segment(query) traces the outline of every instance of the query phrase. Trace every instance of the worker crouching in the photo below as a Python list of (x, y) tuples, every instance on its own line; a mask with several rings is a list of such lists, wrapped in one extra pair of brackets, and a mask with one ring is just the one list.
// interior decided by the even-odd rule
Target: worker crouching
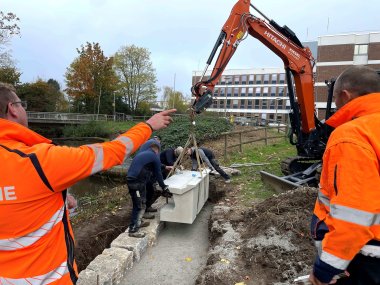
[(129, 235), (133, 237), (144, 237), (145, 233), (138, 232), (140, 228), (149, 225), (149, 222), (143, 222), (142, 219), (145, 212), (146, 211), (147, 183), (151, 181), (152, 177), (156, 177), (158, 184), (163, 190), (162, 195), (169, 198), (171, 194), (169, 191), (168, 186), (164, 183), (161, 171), (161, 163), (158, 154), (160, 150), (160, 143), (157, 141), (153, 141), (147, 150), (139, 152), (132, 161), (132, 162), (127, 174), (127, 183), (131, 197), (133, 206), (132, 212), (131, 223), (129, 227)]

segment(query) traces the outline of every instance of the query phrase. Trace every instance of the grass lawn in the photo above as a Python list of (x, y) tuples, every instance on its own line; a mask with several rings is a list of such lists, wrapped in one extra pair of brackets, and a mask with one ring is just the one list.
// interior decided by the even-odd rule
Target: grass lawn
[(232, 179), (234, 184), (239, 184), (241, 189), (240, 193), (245, 204), (251, 204), (254, 200), (267, 198), (275, 193), (275, 192), (263, 183), (260, 176), (260, 171), (262, 170), (276, 175), (283, 176), (281, 172), (280, 164), (283, 159), (296, 155), (296, 148), (293, 146), (285, 139), (277, 139), (276, 142), (270, 143), (266, 146), (263, 144), (255, 144), (243, 146), (243, 153), (235, 152), (231, 153), (224, 164), (227, 166), (233, 164), (246, 164), (250, 163), (265, 164), (257, 166), (245, 166), (237, 168), (241, 171), (241, 176), (236, 176)]

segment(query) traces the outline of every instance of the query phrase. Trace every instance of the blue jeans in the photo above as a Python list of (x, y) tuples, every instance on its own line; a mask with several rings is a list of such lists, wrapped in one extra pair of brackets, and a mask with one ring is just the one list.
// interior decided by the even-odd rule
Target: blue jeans
[(130, 227), (134, 226), (138, 228), (141, 224), (141, 221), (146, 209), (146, 187), (145, 183), (140, 182), (133, 180), (128, 180), (127, 183), (129, 189), (129, 193), (131, 197), (133, 206), (132, 213), (131, 222)]

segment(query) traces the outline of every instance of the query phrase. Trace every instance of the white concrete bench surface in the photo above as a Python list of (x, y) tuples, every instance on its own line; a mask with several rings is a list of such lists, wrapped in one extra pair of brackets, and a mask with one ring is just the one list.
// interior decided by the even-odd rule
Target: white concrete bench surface
[(173, 193), (173, 197), (169, 199), (169, 203), (163, 206), (160, 210), (160, 220), (162, 221), (182, 223), (192, 224), (198, 214), (209, 197), (209, 174), (210, 170), (206, 169), (201, 171), (192, 171), (186, 170), (178, 172), (164, 181), (169, 187), (170, 192)]

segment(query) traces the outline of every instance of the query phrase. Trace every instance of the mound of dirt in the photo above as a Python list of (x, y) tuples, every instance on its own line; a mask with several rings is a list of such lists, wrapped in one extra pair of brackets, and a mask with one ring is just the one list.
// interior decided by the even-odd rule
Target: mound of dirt
[(314, 246), (309, 234), (309, 224), (317, 193), (316, 189), (303, 187), (274, 196), (249, 208), (243, 208), (230, 203), (230, 205), (219, 205), (214, 208), (210, 222), (210, 247), (207, 265), (198, 278), (196, 284), (235, 284), (241, 282), (245, 284), (261, 284), (265, 285), (272, 284), (289, 284), (296, 277), (310, 273), (315, 254)]

